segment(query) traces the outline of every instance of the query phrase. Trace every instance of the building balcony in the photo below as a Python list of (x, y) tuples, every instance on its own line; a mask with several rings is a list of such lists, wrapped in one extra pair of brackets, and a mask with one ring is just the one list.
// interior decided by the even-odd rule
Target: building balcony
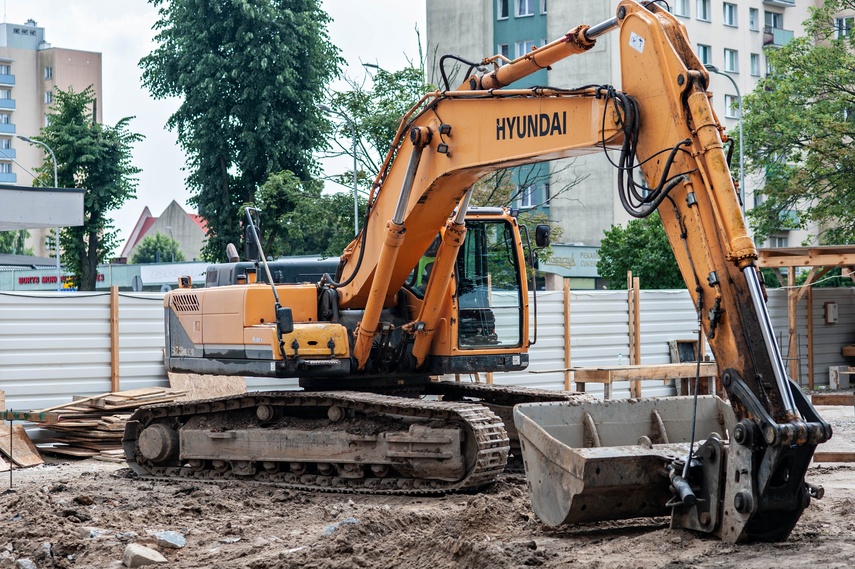
[(17, 175), (14, 173), (0, 173), (0, 183), (9, 183), (13, 184), (17, 183)]
[(17, 158), (16, 153), (16, 149), (10, 148), (0, 148), (0, 160), (13, 160)]
[(15, 99), (0, 99), (0, 109), (9, 109), (13, 110), (16, 108), (16, 104)]
[(0, 74), (0, 84), (6, 85), (10, 85), (14, 86), (15, 84), (15, 76), (10, 74)]
[(768, 27), (764, 29), (764, 47), (781, 47), (785, 45), (794, 38), (794, 31), (775, 28), (770, 28)]
[(785, 7), (783, 8), (791, 7), (795, 7), (795, 0), (763, 0), (763, 4), (772, 6)]
[(14, 124), (6, 124), (0, 123), (0, 134), (15, 134), (16, 132), (16, 125)]

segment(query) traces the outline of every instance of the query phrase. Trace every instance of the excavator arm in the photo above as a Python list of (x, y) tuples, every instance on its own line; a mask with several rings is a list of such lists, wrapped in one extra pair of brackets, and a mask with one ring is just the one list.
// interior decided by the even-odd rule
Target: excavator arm
[[(487, 74), (469, 76), (457, 90), (430, 94), (402, 125), (401, 138), (386, 161), (392, 165), (379, 176), (365, 232), (387, 231), (387, 239), (356, 239), (348, 249), (340, 274), (348, 283), (338, 288), (341, 306), (366, 306), (353, 355), (363, 361), (377, 324), (375, 316), (389, 302), (439, 228), (478, 178), (496, 169), (596, 152), (616, 150), (620, 199), (631, 216), (642, 217), (658, 211), (715, 358), (732, 408), (712, 443), (685, 458), (667, 482), (676, 494), (669, 506), (678, 525), (717, 533), (729, 541), (785, 539), (816, 491), (803, 480), (815, 446), (831, 437), (831, 430), (786, 373), (774, 338), (756, 265), (757, 252), (746, 226), (724, 149), (726, 136), (710, 104), (709, 76), (691, 48), (683, 24), (655, 3), (643, 4), (628, 0), (619, 4), (615, 18), (592, 27), (579, 26), (562, 38)], [(586, 52), (603, 33), (619, 34), (622, 84), (620, 90), (607, 86), (570, 90), (543, 88), (514, 89), (512, 82), (561, 59)], [(568, 514), (566, 519), (610, 519), (608, 500), (581, 517)], [(725, 453), (727, 468), (711, 465)], [(554, 502), (556, 483), (549, 487), (547, 502)], [(705, 506), (698, 506), (696, 492), (703, 492)], [(721, 436), (730, 434), (730, 441), (722, 447)], [(423, 309), (435, 300), (426, 296)]]

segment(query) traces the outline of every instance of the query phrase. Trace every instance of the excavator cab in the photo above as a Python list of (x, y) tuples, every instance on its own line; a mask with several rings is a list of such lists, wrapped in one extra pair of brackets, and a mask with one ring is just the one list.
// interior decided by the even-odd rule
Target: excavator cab
[[(457, 260), (457, 288), (456, 297), (459, 315), (458, 344), (461, 349), (475, 349), (479, 347), (508, 346), (519, 346), (522, 338), (522, 306), (520, 264), (511, 236), (511, 226), (506, 222), (479, 221), (467, 223), (467, 236)], [(497, 329), (497, 320), (503, 325)]]

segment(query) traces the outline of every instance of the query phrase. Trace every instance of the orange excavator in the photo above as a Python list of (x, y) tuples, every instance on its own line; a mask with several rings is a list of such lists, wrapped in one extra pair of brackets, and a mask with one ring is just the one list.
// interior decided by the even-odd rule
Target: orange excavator
[[(431, 493), (477, 487), (494, 481), (510, 454), (522, 452), (535, 513), (550, 524), (672, 513), (673, 525), (716, 534), (729, 541), (785, 539), (810, 500), (822, 492), (804, 481), (815, 446), (831, 437), (831, 430), (786, 373), (774, 340), (756, 264), (757, 252), (746, 228), (724, 148), (727, 138), (711, 107), (707, 72), (692, 50), (683, 25), (657, 4), (624, 0), (614, 18), (592, 27), (580, 25), (559, 39), (508, 63), (495, 55), (477, 64), (492, 70), (472, 74), (459, 86), (427, 94), (404, 118), (374, 185), (363, 230), (343, 253), (336, 275), (306, 284), (250, 284), (172, 291), (165, 296), (166, 368), (181, 372), (299, 378), (303, 390), (266, 392), (149, 407), (136, 412), (127, 426), (123, 448), (133, 469), (144, 476), (257, 480), (299, 488), (394, 493)], [(438, 380), (438, 375), (523, 370), (528, 362), (530, 312), (525, 247), (528, 232), (506, 209), (469, 207), (473, 183), (494, 170), (597, 152), (607, 154), (618, 170), (618, 192), (625, 209), (636, 218), (659, 212), (719, 369), (730, 405), (711, 397), (602, 403), (564, 393)], [(614, 31), (620, 35), (622, 86), (513, 88), (516, 80), (591, 49), (599, 36)], [(247, 211), (248, 242), (257, 244), (257, 211)]]

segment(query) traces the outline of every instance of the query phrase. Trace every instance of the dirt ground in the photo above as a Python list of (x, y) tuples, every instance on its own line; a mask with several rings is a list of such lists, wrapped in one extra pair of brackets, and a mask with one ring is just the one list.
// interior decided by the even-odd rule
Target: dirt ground
[[(346, 494), (316, 494), (259, 485), (153, 481), (135, 478), (124, 465), (90, 461), (58, 462), (13, 473), (13, 489), (0, 497), (0, 567), (77, 568), (119, 568), (126, 545), (137, 543), (158, 549), (167, 559), (169, 568), (227, 567), (232, 568), (453, 568), (580, 567), (590, 568), (707, 567), (773, 568), (855, 567), (855, 464), (815, 465), (809, 470), (808, 481), (825, 487), (825, 498), (813, 501), (786, 543), (734, 545), (682, 530), (670, 531), (666, 517), (574, 526), (551, 529), (538, 522), (529, 505), (524, 476), (510, 473), (481, 493), (435, 497), (395, 497)], [(855, 440), (855, 419), (852, 408), (821, 408), (821, 412), (833, 423), (837, 443), (850, 444)], [(156, 545), (154, 534), (169, 529), (186, 537), (186, 546), (176, 550)], [(0, 490), (9, 488), (8, 479), (0, 478)]]

